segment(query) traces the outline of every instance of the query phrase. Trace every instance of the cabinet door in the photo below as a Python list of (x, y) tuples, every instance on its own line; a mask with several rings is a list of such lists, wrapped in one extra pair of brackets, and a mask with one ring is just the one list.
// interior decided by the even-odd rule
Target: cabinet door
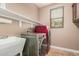
[(72, 6), (73, 18), (73, 22), (78, 23), (79, 21), (79, 3), (74, 3)]
[(77, 13), (76, 8), (76, 4), (75, 2), (72, 6), (73, 17), (72, 15), (73, 19), (73, 23), (75, 21), (76, 17), (76, 11)]
[[(76, 19), (77, 18), (79, 18), (79, 3), (76, 4), (77, 6), (76, 5), (77, 11)], [(78, 20), (79, 20), (79, 19), (78, 19)]]

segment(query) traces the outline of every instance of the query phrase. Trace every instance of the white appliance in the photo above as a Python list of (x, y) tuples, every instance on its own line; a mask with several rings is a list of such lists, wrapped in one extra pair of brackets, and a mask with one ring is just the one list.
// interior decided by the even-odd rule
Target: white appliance
[(22, 53), (25, 42), (26, 39), (17, 37), (9, 37), (5, 39), (0, 39), (0, 56), (13, 56), (18, 54), (19, 52), (21, 56), (22, 54)]

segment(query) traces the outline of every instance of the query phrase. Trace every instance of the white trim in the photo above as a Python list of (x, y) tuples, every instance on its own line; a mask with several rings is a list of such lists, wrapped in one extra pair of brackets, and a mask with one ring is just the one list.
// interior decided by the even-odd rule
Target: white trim
[(19, 26), (22, 27), (22, 21), (20, 19), (19, 24)]
[(79, 50), (70, 49), (61, 47), (54, 46), (50, 46), (50, 48), (53, 48), (61, 50), (68, 52), (79, 53)]
[(6, 23), (11, 24), (12, 22), (12, 20), (9, 20), (4, 18), (0, 18), (0, 23)]
[(20, 21), (21, 20), (25, 22), (27, 22), (27, 21), (31, 23), (38, 24), (43, 24), (38, 21), (30, 18), (18, 13), (16, 13), (7, 9), (8, 8), (1, 8), (0, 6), (0, 17), (3, 17), (8, 18), (14, 20)]

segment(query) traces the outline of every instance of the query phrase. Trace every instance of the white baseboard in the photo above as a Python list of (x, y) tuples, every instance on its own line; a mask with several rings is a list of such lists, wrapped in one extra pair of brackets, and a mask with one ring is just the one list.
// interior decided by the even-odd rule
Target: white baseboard
[(61, 47), (54, 46), (50, 46), (50, 48), (53, 48), (61, 50), (68, 52), (79, 53), (79, 50), (70, 49)]

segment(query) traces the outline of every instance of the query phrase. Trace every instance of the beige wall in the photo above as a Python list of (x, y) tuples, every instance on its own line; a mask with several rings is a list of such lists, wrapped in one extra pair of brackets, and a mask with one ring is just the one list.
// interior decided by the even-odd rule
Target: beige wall
[(9, 36), (14, 35), (18, 35), (21, 30), (19, 30), (20, 28), (17, 21), (13, 21), (12, 24), (0, 24), (0, 35), (11, 35)]
[(45, 24), (49, 26), (50, 28), (50, 9), (62, 6), (64, 6), (64, 28), (59, 28), (53, 29), (55, 28), (51, 29), (51, 45), (62, 47), (66, 48), (75, 49), (79, 50), (79, 46), (78, 48), (79, 44), (79, 28), (77, 27), (76, 26), (72, 21), (72, 4), (57, 4), (55, 5), (51, 5), (40, 9), (40, 21)]
[(38, 18), (38, 8), (34, 5), (30, 3), (8, 3), (7, 5), (6, 3), (6, 8), (17, 13), (24, 15), (33, 19), (37, 20)]
[[(72, 23), (72, 8), (71, 4), (59, 4), (55, 5), (51, 5), (43, 8), (41, 8), (39, 14), (40, 12), (39, 16), (40, 22), (45, 24), (49, 26), (50, 28), (50, 9), (55, 8), (60, 6), (64, 6), (64, 28), (52, 29), (51, 30), (51, 44), (56, 46), (68, 48), (75, 49), (79, 50), (79, 46), (78, 48), (79, 42), (79, 28), (76, 27), (74, 23)], [(38, 8), (36, 6), (29, 4), (23, 4), (19, 3), (21, 4), (7, 4), (7, 7), (8, 9), (18, 13), (22, 13), (21, 14), (34, 19), (37, 20), (38, 18)], [(14, 35), (18, 35), (26, 30), (28, 26), (29, 25), (25, 24), (24, 25), (21, 29), (19, 26), (17, 21), (13, 21), (13, 23), (11, 24), (0, 24), (0, 35), (11, 35), (9, 36)]]
[[(38, 8), (32, 4), (26, 4), (18, 3), (20, 4), (15, 3), (11, 4), (12, 3), (8, 4), (7, 3), (7, 7), (6, 5), (7, 9), (8, 9), (15, 12), (16, 13), (18, 13), (30, 18), (35, 19), (33, 20), (38, 20)], [(17, 35), (17, 36), (23, 32), (27, 30), (27, 28), (31, 25), (29, 24), (24, 23), (22, 28), (21, 26), (20, 28), (19, 23), (18, 21), (13, 21), (12, 24), (1, 24), (0, 22), (0, 35), (8, 35), (12, 36), (13, 35)]]

